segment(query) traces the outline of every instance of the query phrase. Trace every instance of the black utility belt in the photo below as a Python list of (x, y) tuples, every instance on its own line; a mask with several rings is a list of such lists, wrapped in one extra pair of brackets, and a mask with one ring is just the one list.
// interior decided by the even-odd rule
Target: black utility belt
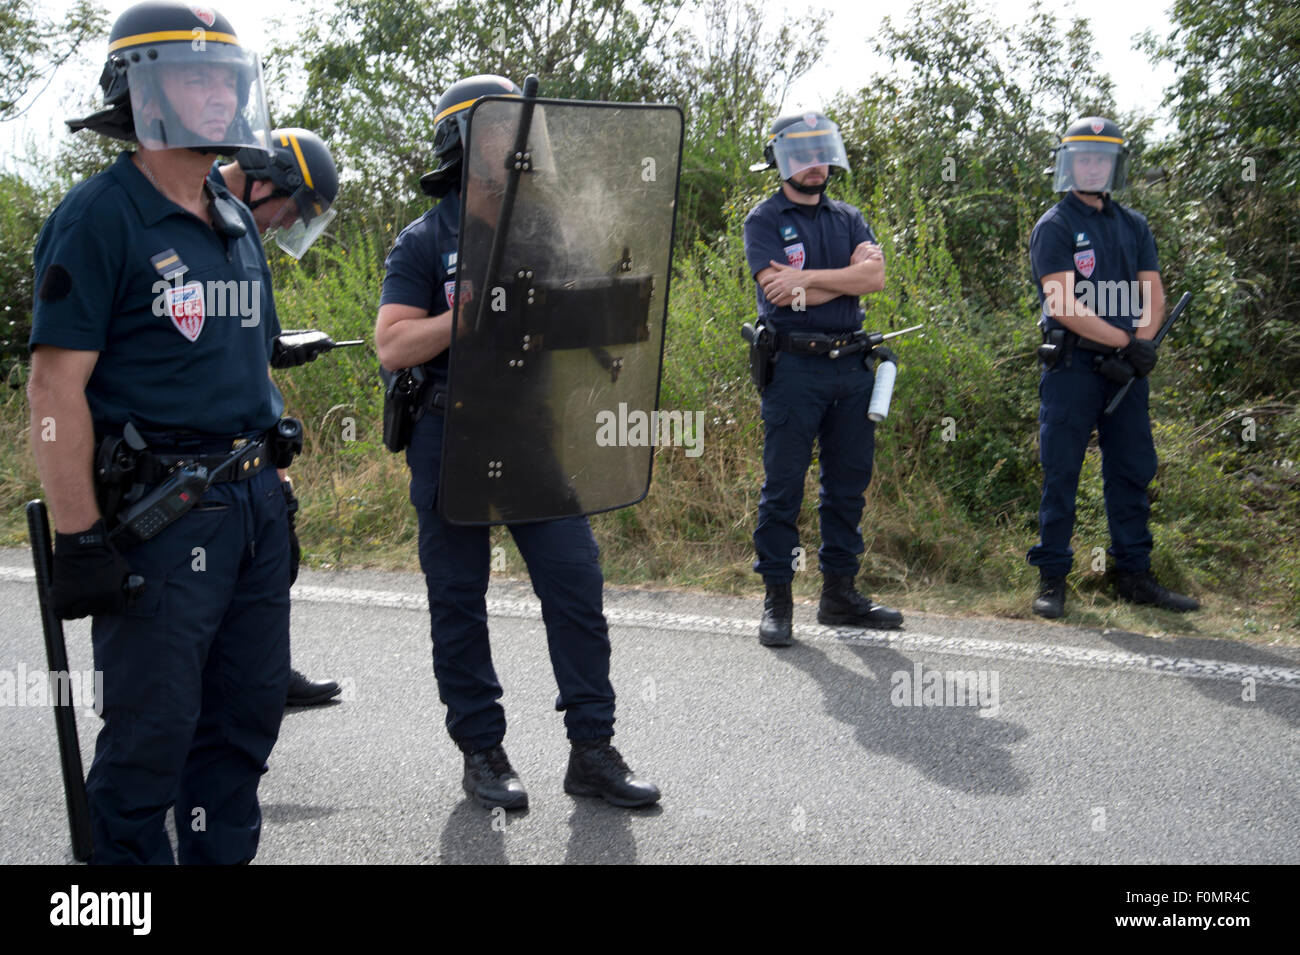
[(1064, 328), (1043, 331), (1043, 344), (1039, 347), (1037, 354), (1045, 370), (1064, 365), (1076, 365), (1075, 358), (1076, 351), (1084, 352), (1088, 357), (1084, 364), (1089, 364), (1094, 368), (1107, 358), (1116, 354), (1118, 349), (1080, 336)]
[(103, 437), (97, 444), (94, 467), (94, 480), (97, 503), (109, 529), (111, 539), (129, 545), (148, 540), (192, 509), (211, 485), (249, 479), (269, 467), (286, 469), (302, 448), (302, 426), (295, 418), (283, 418), (270, 430), (254, 437), (204, 438), (202, 451), (168, 446), (167, 438), (159, 439), (161, 446), (150, 446), (131, 422), (126, 425), (121, 436)]
[(861, 329), (838, 332), (795, 331), (776, 334), (775, 350), (805, 355), (827, 355), (833, 358), (862, 350), (867, 341), (867, 333)]
[(234, 440), (230, 451), (199, 455), (180, 452), (170, 453), (149, 450), (136, 453), (135, 481), (145, 484), (158, 484), (178, 468), (202, 468), (212, 474), (210, 484), (216, 484), (243, 480), (253, 477), (272, 464), (266, 437), (249, 440), (239, 447)]

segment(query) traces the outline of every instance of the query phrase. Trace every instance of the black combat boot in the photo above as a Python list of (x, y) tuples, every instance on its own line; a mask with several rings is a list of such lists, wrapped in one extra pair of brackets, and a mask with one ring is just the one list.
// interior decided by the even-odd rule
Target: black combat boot
[(528, 796), (518, 776), (511, 766), (502, 745), (464, 754), (465, 769), (462, 788), (480, 805), (486, 808), (525, 809), (528, 805)]
[(1136, 573), (1116, 571), (1114, 575), (1116, 593), (1122, 599), (1132, 603), (1152, 605), (1175, 612), (1186, 612), (1198, 610), (1200, 606), (1199, 602), (1193, 598), (1171, 591), (1160, 584), (1150, 570)]
[(656, 786), (636, 776), (607, 738), (593, 741), (571, 741), (571, 754), (564, 782), (564, 791), (572, 795), (601, 797), (612, 805), (629, 808), (647, 806), (658, 802), (661, 794)]
[(1041, 576), (1040, 581), (1039, 591), (1032, 605), (1032, 609), (1034, 613), (1045, 618), (1054, 619), (1063, 616), (1066, 591), (1066, 577), (1051, 577)]
[(286, 706), (310, 706), (325, 703), (341, 693), (341, 688), (336, 681), (312, 681), (299, 671), (291, 669)]
[(791, 645), (794, 641), (792, 635), (792, 602), (791, 583), (786, 581), (767, 580), (764, 611), (760, 625), (759, 634), (760, 643), (766, 646), (778, 647)]
[(903, 620), (902, 613), (875, 603), (855, 590), (852, 576), (825, 574), (823, 588), (818, 611), (818, 623), (830, 626), (849, 626), (879, 629), (892, 629), (900, 627)]

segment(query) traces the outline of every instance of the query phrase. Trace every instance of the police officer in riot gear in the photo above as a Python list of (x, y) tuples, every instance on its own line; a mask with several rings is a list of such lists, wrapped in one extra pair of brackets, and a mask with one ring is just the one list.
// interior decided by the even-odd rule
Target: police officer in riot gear
[(824, 195), (834, 168), (849, 169), (838, 127), (821, 112), (782, 116), (772, 123), (765, 148), (765, 161), (750, 170), (777, 169), (782, 182), (777, 192), (750, 211), (744, 225), (745, 255), (756, 284), (759, 321), (771, 335), (776, 354), (762, 397), (765, 473), (754, 540), (757, 557), (753, 569), (764, 577), (767, 599), (758, 637), (765, 646), (785, 646), (793, 643), (791, 581), (800, 561), (797, 521), (814, 440), (820, 441), (821, 485), (819, 516), (823, 542), (818, 555), (824, 582), (817, 619), (824, 624), (879, 628), (900, 627), (903, 615), (860, 594), (853, 585), (864, 547), (859, 526), (873, 463), (874, 423), (866, 416), (874, 379), (861, 351), (832, 358), (834, 341), (848, 342), (861, 325), (860, 297), (883, 289), (886, 266), (873, 234), (857, 208)]
[[(236, 161), (221, 165), (214, 163), (209, 177), (236, 195), (248, 206), (265, 241), (274, 237), (285, 253), (299, 260), (337, 214), (334, 203), (338, 190), (338, 172), (328, 147), (315, 133), (299, 128), (282, 128), (270, 132), (271, 151), (247, 148), (237, 151)], [(314, 680), (292, 667), (286, 703), (290, 706), (310, 706), (326, 703), (343, 692), (336, 680)], [(294, 330), (286, 330), (277, 340), (272, 357), (272, 367), (292, 367), (314, 359), (318, 355), (308, 346), (285, 345), (296, 340)], [(286, 478), (284, 488), (291, 526), (291, 583), (296, 582), (299, 559), (299, 546), (294, 524), (298, 503), (290, 481)]]
[(328, 147), (315, 133), (299, 128), (283, 128), (271, 131), (271, 151), (244, 148), (236, 154), (237, 162), (223, 165), (219, 171), (229, 189), (248, 205), (266, 239), (274, 238), (286, 254), (298, 260), (331, 223), (338, 211), (334, 205), (339, 186), (337, 169)]
[[(206, 181), (211, 156), (266, 145), (269, 130), (258, 55), (242, 47), (229, 21), (211, 9), (150, 1), (129, 8), (114, 23), (103, 77), (104, 109), (70, 124), (140, 144), (104, 171), (73, 188), (45, 223), (34, 251), (36, 274), (30, 386), (34, 454), (56, 526), (51, 602), (62, 618), (93, 614), (94, 667), (103, 673), (103, 721), (87, 783), (96, 864), (174, 862), (164, 820), (173, 805), (181, 863), (244, 863), (256, 855), (261, 821), (256, 789), (279, 730), (288, 678), (289, 524), (276, 470), (288, 462), (273, 452), (283, 401), (268, 375), (268, 359), (278, 328), (269, 275), (251, 214), (227, 191)], [(126, 511), (99, 504), (124, 498), (102, 478), (119, 459), (120, 450), (135, 477), (127, 499), (181, 473), (210, 474), (212, 483), (200, 494), (185, 493), (159, 520), (115, 526)], [(145, 582), (131, 600), (123, 587), (127, 571)], [(236, 288), (239, 314), (226, 314), (231, 299), (209, 292)]]
[[(440, 468), (447, 451), (443, 412), (431, 399), (410, 433), (406, 454), (411, 473), (410, 496), (419, 518), (419, 555), (428, 586), (435, 672), (449, 733), (464, 756), (463, 789), (483, 807), (526, 808), (529, 799), (502, 746), (506, 727), (500, 687), (490, 657), (485, 597), (489, 580), (489, 527), (450, 523), (438, 510), (438, 498), (449, 493), (440, 483)], [(528, 565), (533, 586), (540, 599), (571, 750), (564, 788), (570, 794), (600, 796), (614, 805), (632, 807), (657, 803), (660, 790), (631, 772), (612, 743), (615, 697), (609, 678), (610, 643), (602, 607), (602, 579), (595, 542), (586, 517), (574, 516), (507, 524)], [(391, 371), (420, 367), (430, 396), (446, 391), (457, 282), (467, 119), (472, 105), (483, 96), (522, 96), (516, 84), (499, 76), (474, 76), (451, 85), (437, 104), (434, 151), (438, 166), (421, 180), (422, 190), (441, 201), (402, 232), (389, 255), (374, 339), (382, 365)], [(497, 141), (509, 145), (502, 129), (476, 122), (474, 136), (476, 155)], [(482, 205), (467, 199), (466, 219), (478, 229), (501, 227)], [(458, 317), (457, 334), (471, 336), (469, 307)], [(535, 414), (535, 408), (505, 408), (503, 414)], [(538, 259), (547, 259), (548, 248), (534, 245)], [(463, 286), (462, 297), (487, 294)]]
[[(1032, 611), (1053, 619), (1064, 614), (1066, 576), (1071, 568), (1076, 489), (1085, 453), (1093, 429), (1098, 431), (1115, 590), (1121, 599), (1180, 612), (1198, 609), (1198, 601), (1162, 587), (1151, 572), (1148, 487), (1157, 465), (1148, 412), (1149, 376), (1157, 361), (1152, 340), (1164, 319), (1165, 298), (1153, 235), (1143, 215), (1112, 200), (1111, 193), (1125, 186), (1128, 149), (1119, 127), (1109, 119), (1087, 116), (1068, 127), (1055, 153), (1054, 190), (1066, 195), (1035, 224), (1030, 243), (1031, 264), (1042, 307), (1040, 325), (1051, 345), (1052, 365), (1041, 374), (1040, 455), (1044, 479), (1039, 515), (1041, 541), (1029, 551), (1028, 561), (1040, 570), (1040, 587)], [(1117, 391), (1131, 381), (1129, 392), (1111, 415), (1104, 412)]]

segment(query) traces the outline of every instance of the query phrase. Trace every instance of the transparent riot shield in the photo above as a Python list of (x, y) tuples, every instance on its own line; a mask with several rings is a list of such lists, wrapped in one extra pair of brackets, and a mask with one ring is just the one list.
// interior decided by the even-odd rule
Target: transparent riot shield
[(683, 124), (677, 107), (491, 97), (478, 101), (470, 112), (466, 136), (455, 306), (439, 499), (441, 514), (452, 523), (481, 524), (537, 521), (614, 509), (636, 503), (648, 492), (654, 448), (660, 440), (657, 411)]

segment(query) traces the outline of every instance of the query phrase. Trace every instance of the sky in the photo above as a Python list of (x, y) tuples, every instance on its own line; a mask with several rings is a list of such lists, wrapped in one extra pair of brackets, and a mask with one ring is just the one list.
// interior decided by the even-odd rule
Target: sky
[[(1162, 36), (1170, 31), (1168, 12), (1173, 0), (1073, 0), (1044, 0), (1043, 7), (1064, 19), (1078, 14), (1090, 18), (1102, 66), (1115, 82), (1119, 108), (1158, 114), (1164, 88), (1171, 84), (1175, 75), (1167, 64), (1153, 64), (1133, 49), (1134, 38), (1149, 28)], [(883, 16), (890, 15), (896, 29), (904, 25), (911, 0), (883, 4), (852, 0), (810, 0), (809, 6), (830, 12), (829, 42), (821, 62), (790, 91), (783, 111), (815, 107), (830, 101), (837, 91), (860, 89), (872, 74), (886, 72), (890, 64), (872, 53), (871, 46)], [(106, 47), (106, 40), (89, 45), (83, 63), (65, 67), (21, 119), (0, 124), (0, 170), (15, 171), (24, 168), (20, 158), (34, 149), (50, 153), (66, 132), (62, 120), (79, 113), (73, 91), (95, 90)], [(265, 51), (278, 36), (269, 31), (271, 19), (280, 18), (292, 25), (298, 16), (310, 16), (312, 10), (329, 10), (328, 0), (307, 7), (292, 0), (218, 0), (214, 5), (232, 22), (244, 45)], [(978, 0), (1008, 30), (1025, 21), (1032, 4), (1030, 0)], [(109, 9), (109, 23), (135, 0), (100, 0)], [(68, 7), (66, 0), (43, 0), (41, 7), (51, 12)], [(1169, 129), (1167, 123), (1157, 122), (1156, 133)]]

